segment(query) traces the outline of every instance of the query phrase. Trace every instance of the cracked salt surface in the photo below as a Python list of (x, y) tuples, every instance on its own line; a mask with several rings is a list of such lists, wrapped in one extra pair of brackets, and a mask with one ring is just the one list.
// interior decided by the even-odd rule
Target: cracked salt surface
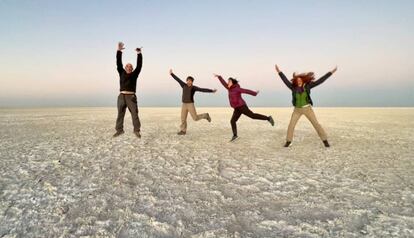
[(234, 143), (228, 143), (231, 133), (229, 121), (232, 111), (227, 108), (198, 108), (200, 112), (210, 112), (213, 123), (189, 121), (188, 135), (182, 137), (176, 135), (180, 118), (180, 108), (144, 108), (140, 110), (142, 125), (142, 140), (137, 139), (133, 134), (129, 114), (125, 119), (126, 134), (111, 139), (116, 113), (113, 108), (70, 108), (64, 109), (0, 109), (0, 237), (78, 237), (82, 236), (111, 237), (414, 237), (414, 231), (414, 120), (414, 109), (314, 108), (319, 120), (328, 133), (332, 147), (325, 149), (308, 121), (304, 117), (299, 121), (292, 147), (282, 148), (292, 108), (261, 108), (254, 111), (275, 115), (277, 126), (271, 128), (267, 122), (255, 121), (242, 117), (238, 124), (240, 139)]

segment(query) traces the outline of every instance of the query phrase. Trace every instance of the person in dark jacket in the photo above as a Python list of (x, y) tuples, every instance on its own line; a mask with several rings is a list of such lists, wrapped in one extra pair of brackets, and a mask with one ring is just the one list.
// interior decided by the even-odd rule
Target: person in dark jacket
[(140, 129), (141, 126), (138, 114), (137, 98), (135, 93), (136, 91), (136, 87), (137, 79), (140, 73), (142, 66), (142, 56), (140, 48), (136, 48), (137, 56), (137, 65), (134, 71), (132, 64), (128, 63), (123, 69), (122, 56), (122, 50), (125, 49), (123, 43), (119, 41), (116, 57), (117, 70), (119, 74), (120, 80), (120, 93), (118, 96), (117, 102), (118, 114), (116, 122), (116, 132), (113, 137), (121, 136), (124, 132), (123, 125), (126, 108), (130, 111), (134, 128), (134, 134), (139, 138), (141, 138)]
[(182, 88), (183, 92), (182, 93), (182, 103), (181, 118), (181, 122), (180, 131), (176, 134), (181, 135), (185, 135), (187, 130), (187, 116), (189, 112), (194, 121), (198, 121), (205, 118), (208, 122), (212, 122), (209, 113), (197, 114), (194, 104), (194, 96), (195, 92), (200, 91), (198, 92), (214, 93), (218, 90), (214, 89), (201, 88), (193, 85), (194, 79), (192, 76), (188, 76), (185, 83), (173, 73), (172, 69), (170, 69), (169, 73), (179, 84)]
[(230, 141), (232, 142), (238, 139), (237, 129), (237, 125), (236, 123), (242, 114), (243, 114), (253, 119), (260, 120), (265, 120), (269, 122), (274, 127), (274, 121), (272, 116), (265, 116), (257, 113), (253, 113), (248, 107), (246, 103), (243, 99), (241, 95), (243, 94), (247, 94), (255, 96), (260, 92), (241, 88), (237, 80), (233, 78), (229, 78), (227, 84), (225, 81), (220, 75), (215, 74), (214, 76), (218, 78), (221, 83), (228, 91), (228, 95), (231, 107), (234, 108), (233, 114), (231, 120), (231, 125), (233, 133), (233, 137)]
[(325, 131), (319, 123), (316, 117), (312, 108), (313, 104), (311, 97), (311, 89), (323, 83), (327, 79), (334, 73), (337, 71), (337, 66), (332, 70), (317, 80), (315, 81), (314, 73), (312, 72), (305, 73), (299, 74), (293, 73), (293, 78), (290, 82), (287, 78), (277, 65), (275, 65), (275, 68), (280, 77), (285, 84), (292, 92), (292, 103), (294, 108), (288, 128), (286, 140), (284, 147), (289, 147), (292, 141), (294, 129), (298, 121), (302, 115), (306, 116), (313, 126), (326, 147), (330, 147)]

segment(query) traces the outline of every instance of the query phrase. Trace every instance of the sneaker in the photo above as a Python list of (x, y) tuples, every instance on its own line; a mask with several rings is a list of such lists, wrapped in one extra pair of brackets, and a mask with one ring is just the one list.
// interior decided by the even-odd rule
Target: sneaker
[(230, 141), (231, 142), (232, 142), (236, 141), (239, 137), (236, 135), (234, 135)]
[(272, 117), (273, 116), (269, 116), (269, 120), (268, 120), (271, 125), (274, 126), (275, 123)]
[(284, 146), (284, 147), (288, 147), (292, 144), (291, 143), (290, 141), (286, 141), (285, 145)]
[(134, 134), (139, 138), (141, 138), (141, 135), (139, 131), (134, 131)]
[(326, 147), (330, 147), (330, 145), (328, 141), (326, 140), (323, 141), (323, 142), (325, 146)]
[(206, 118), (208, 122), (211, 122), (211, 118), (208, 112), (207, 114), (207, 118)]
[(125, 131), (117, 131), (114, 135), (113, 133), (113, 137), (117, 137), (125, 133), (123, 132)]
[(181, 131), (176, 134), (178, 135), (185, 135), (187, 133), (183, 131)]

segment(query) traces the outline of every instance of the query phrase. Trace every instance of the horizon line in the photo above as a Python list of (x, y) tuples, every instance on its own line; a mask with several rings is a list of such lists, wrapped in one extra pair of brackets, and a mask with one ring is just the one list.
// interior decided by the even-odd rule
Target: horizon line
[[(7, 107), (0, 106), (0, 110), (15, 109), (61, 109), (82, 108), (118, 108), (115, 106), (15, 106)], [(325, 109), (334, 108), (361, 108), (368, 109), (372, 108), (375, 109), (379, 108), (388, 109), (399, 109), (397, 108), (406, 109), (410, 109), (414, 108), (414, 106), (318, 106), (312, 108), (327, 108)], [(248, 106), (251, 108), (282, 108), (280, 109), (289, 108), (295, 108), (292, 106)], [(140, 106), (137, 108), (166, 108), (164, 109), (173, 108), (181, 108), (181, 106)], [(197, 106), (197, 108), (226, 108), (233, 109), (232, 107), (228, 106)]]

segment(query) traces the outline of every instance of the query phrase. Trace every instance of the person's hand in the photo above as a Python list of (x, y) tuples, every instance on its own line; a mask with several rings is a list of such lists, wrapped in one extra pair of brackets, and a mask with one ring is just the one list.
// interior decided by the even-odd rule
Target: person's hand
[(119, 42), (118, 45), (118, 50), (121, 51), (125, 49), (124, 44), (123, 42)]
[(217, 89), (213, 89), (212, 92), (215, 93), (217, 92)]
[(215, 77), (219, 78), (221, 76), (217, 74), (213, 74), (214, 76)]
[(256, 94), (259, 94), (260, 91), (258, 90), (257, 89)]
[(170, 76), (172, 73), (173, 75), (173, 70), (171, 68), (169, 71)]
[(142, 49), (142, 47), (138, 48), (135, 49), (138, 54), (140, 54)]
[(275, 64), (275, 68), (278, 74), (279, 73), (281, 72), (277, 64)]
[(336, 72), (338, 68), (337, 66), (332, 70), (330, 71), (332, 74)]

